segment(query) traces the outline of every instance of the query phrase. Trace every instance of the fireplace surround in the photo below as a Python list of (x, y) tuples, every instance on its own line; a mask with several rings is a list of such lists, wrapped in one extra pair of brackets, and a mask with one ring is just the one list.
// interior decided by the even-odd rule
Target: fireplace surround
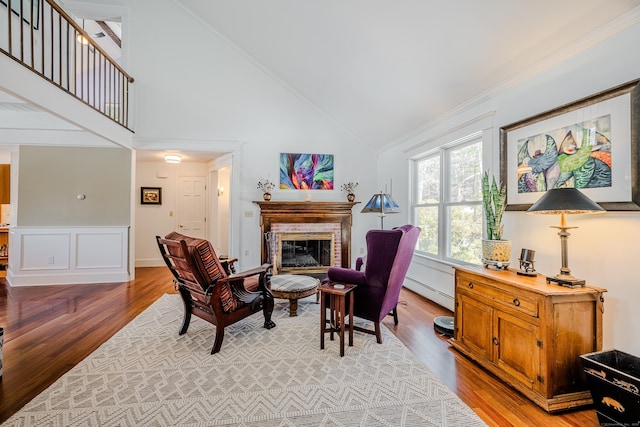
[(277, 234), (277, 239), (275, 259), (275, 274), (294, 274), (298, 272), (313, 273), (322, 273), (327, 271), (328, 267), (335, 266), (335, 239), (336, 233), (328, 232), (321, 233), (299, 232), (282, 232)]
[[(279, 243), (275, 250), (275, 258), (281, 254), (280, 244), (283, 240), (281, 236), (294, 238), (287, 240), (305, 239), (305, 234), (316, 238), (307, 240), (328, 240), (328, 234), (333, 236), (332, 241), (331, 262), (307, 267), (297, 266), (286, 272), (291, 273), (307, 273), (326, 272), (329, 266), (334, 266), (350, 268), (351, 262), (351, 241), (352, 207), (359, 202), (319, 202), (307, 201), (301, 202), (281, 201), (283, 202), (273, 201), (266, 202), (256, 201), (261, 211), (260, 216), (261, 236), (264, 237), (266, 232), (275, 232), (278, 238)], [(265, 238), (261, 238), (261, 259), (263, 263), (270, 259)], [(276, 268), (282, 263), (280, 259), (275, 259)]]

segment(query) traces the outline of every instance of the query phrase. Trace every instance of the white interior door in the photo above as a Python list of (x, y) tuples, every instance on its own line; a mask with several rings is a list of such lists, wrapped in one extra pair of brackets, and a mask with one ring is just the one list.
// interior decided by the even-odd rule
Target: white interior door
[(178, 227), (181, 233), (193, 237), (202, 238), (206, 238), (206, 181), (205, 176), (180, 176), (178, 180), (177, 213)]

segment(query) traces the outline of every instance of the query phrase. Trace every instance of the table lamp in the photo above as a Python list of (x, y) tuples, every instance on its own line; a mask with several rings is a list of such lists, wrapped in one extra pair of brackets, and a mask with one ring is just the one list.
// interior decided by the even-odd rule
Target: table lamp
[(574, 188), (558, 188), (549, 190), (535, 203), (527, 210), (527, 213), (538, 214), (561, 214), (561, 220), (560, 226), (550, 226), (560, 230), (558, 234), (561, 240), (561, 248), (562, 266), (559, 273), (552, 277), (547, 277), (547, 283), (554, 282), (562, 286), (575, 287), (585, 285), (585, 280), (578, 279), (571, 275), (571, 271), (568, 265), (568, 238), (571, 234), (566, 230), (578, 227), (568, 227), (566, 224), (565, 214), (602, 213), (606, 211), (578, 190)]
[(391, 196), (380, 191), (380, 193), (374, 194), (364, 207), (361, 212), (364, 213), (377, 213), (380, 215), (381, 223), (381, 229), (384, 229), (383, 222), (385, 214), (394, 213), (399, 213), (400, 209), (396, 202), (391, 198)]

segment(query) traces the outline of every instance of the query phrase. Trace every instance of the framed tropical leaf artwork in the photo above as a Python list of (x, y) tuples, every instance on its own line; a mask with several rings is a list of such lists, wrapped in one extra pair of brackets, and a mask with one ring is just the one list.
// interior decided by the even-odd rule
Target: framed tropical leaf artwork
[(334, 155), (330, 154), (312, 154), (290, 153), (280, 153), (280, 189), (305, 190), (332, 190), (334, 187)]
[(580, 190), (607, 210), (640, 210), (640, 180), (637, 167), (639, 161), (640, 131), (640, 79), (501, 128), (501, 179), (507, 188), (507, 210), (526, 210), (545, 192), (554, 188), (574, 187)]

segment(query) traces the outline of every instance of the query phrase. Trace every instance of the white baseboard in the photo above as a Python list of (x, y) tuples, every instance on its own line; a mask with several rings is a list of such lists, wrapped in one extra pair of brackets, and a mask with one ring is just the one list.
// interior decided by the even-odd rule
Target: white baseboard
[(135, 262), (135, 266), (138, 267), (161, 267), (166, 266), (165, 262), (160, 258), (155, 259), (151, 258), (153, 259), (136, 259)]

